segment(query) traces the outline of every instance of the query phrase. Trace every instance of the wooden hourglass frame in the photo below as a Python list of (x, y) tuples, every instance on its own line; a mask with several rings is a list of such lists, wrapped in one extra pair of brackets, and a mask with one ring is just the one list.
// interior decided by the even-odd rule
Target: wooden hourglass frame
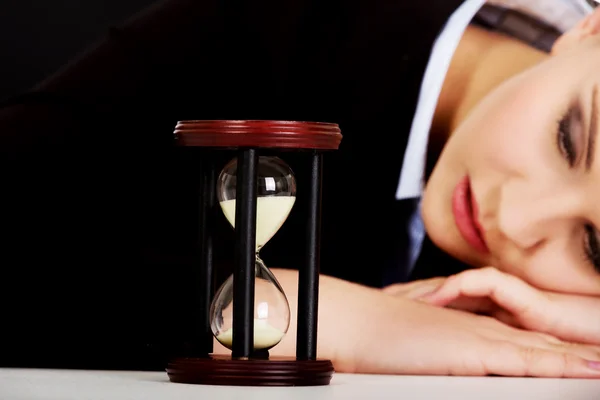
[[(199, 321), (201, 325), (198, 349), (195, 354), (171, 360), (167, 367), (167, 373), (171, 382), (195, 384), (250, 386), (316, 386), (330, 384), (334, 369), (330, 360), (317, 359), (317, 330), (318, 308), (322, 165), (324, 152), (338, 149), (342, 138), (338, 124), (314, 122), (244, 120), (179, 121), (174, 132), (179, 146), (202, 148), (206, 152), (225, 150), (237, 151), (237, 171), (235, 223), (235, 262), (233, 274), (233, 339), (231, 356), (212, 355), (214, 337), (211, 328), (210, 307), (214, 294), (214, 270), (212, 242), (219, 239), (213, 236), (210, 214), (216, 202), (216, 171), (210, 157), (203, 161), (200, 222), (201, 276)], [(287, 358), (269, 357), (268, 352), (255, 352), (253, 331), (255, 283), (254, 277), (256, 254), (257, 170), (260, 153), (264, 151), (303, 151), (310, 160), (310, 182), (298, 182), (308, 194), (309, 206), (306, 233), (305, 261), (299, 271), (296, 349), (296, 356)]]

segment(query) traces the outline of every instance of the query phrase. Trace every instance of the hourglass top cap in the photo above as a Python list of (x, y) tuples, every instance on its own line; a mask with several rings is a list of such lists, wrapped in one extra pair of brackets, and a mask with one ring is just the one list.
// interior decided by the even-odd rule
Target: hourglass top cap
[(184, 146), (228, 148), (246, 147), (265, 148), (298, 149), (338, 150), (342, 137), (338, 124), (319, 122), (295, 121), (245, 120), (188, 120), (178, 122), (174, 132), (177, 143)]

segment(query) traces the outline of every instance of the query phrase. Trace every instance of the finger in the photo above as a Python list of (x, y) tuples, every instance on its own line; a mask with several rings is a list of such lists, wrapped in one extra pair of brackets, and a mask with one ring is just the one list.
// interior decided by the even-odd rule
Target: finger
[(493, 315), (500, 310), (497, 304), (488, 298), (479, 298), (465, 297), (463, 296), (453, 301), (445, 307), (449, 308), (478, 314), (489, 315)]
[(437, 290), (442, 286), (446, 279), (447, 278), (434, 278), (426, 281), (419, 285), (416, 285), (412, 287), (405, 293), (404, 297), (415, 300), (419, 299)]
[(548, 297), (518, 278), (501, 272), (494, 268), (488, 268), (466, 271), (448, 278), (439, 290), (427, 296), (425, 301), (431, 304), (440, 305), (446, 305), (461, 296), (474, 297), (488, 297), (501, 307), (514, 314), (520, 319), (526, 319), (539, 330), (544, 330), (547, 324), (546, 320), (548, 315), (552, 315), (547, 310), (550, 304)]
[(594, 346), (589, 346), (589, 345), (566, 342), (554, 336), (538, 332), (526, 332), (535, 334), (528, 340), (524, 338), (517, 341), (521, 346), (532, 347), (575, 355), (587, 360), (596, 361), (600, 361), (600, 350)]
[(406, 283), (396, 284), (385, 287), (381, 290), (387, 293), (393, 295), (405, 297), (412, 299), (415, 299), (427, 294), (439, 288), (446, 278), (440, 277), (436, 278), (433, 278)]
[(504, 341), (488, 346), (488, 353), (481, 358), (482, 365), (487, 375), (494, 375), (528, 377), (567, 378), (600, 378), (600, 362), (587, 360), (574, 354), (531, 347), (524, 347), (508, 341)]
[(552, 330), (551, 333), (569, 341), (596, 345), (600, 344), (600, 297), (562, 294), (553, 293), (548, 295), (558, 316), (551, 326)]
[[(502, 336), (494, 340), (503, 341), (507, 340), (514, 344), (521, 346), (521, 347), (534, 348), (579, 356), (584, 359), (595, 361), (600, 361), (600, 350), (598, 346), (566, 342), (552, 335), (544, 333), (524, 330), (517, 327), (518, 322), (505, 326), (504, 329), (498, 329)], [(504, 318), (510, 318), (510, 315)]]
[(492, 317), (507, 325), (517, 328), (523, 328), (522, 324), (516, 319), (515, 315), (503, 309), (497, 309), (489, 314), (492, 316)]
[(571, 343), (561, 343), (553, 345), (555, 351), (561, 351), (567, 353), (576, 355), (584, 359), (592, 361), (596, 361), (600, 362), (600, 351), (592, 347), (584, 345)]

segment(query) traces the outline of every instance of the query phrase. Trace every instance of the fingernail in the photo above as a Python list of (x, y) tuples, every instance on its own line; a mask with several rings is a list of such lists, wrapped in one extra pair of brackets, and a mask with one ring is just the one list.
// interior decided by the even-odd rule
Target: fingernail
[(588, 366), (593, 369), (600, 370), (600, 361), (588, 361)]

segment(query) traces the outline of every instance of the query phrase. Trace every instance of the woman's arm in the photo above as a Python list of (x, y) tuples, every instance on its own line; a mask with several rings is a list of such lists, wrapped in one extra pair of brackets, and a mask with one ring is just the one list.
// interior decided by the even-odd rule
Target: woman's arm
[[(513, 328), (491, 318), (474, 315), (460, 311), (438, 308), (386, 294), (378, 289), (369, 288), (326, 276), (321, 276), (320, 283), (318, 345), (318, 358), (332, 359), (337, 372), (393, 374), (456, 375), (494, 375), (600, 378), (600, 365), (585, 360), (600, 361), (600, 351), (597, 347), (563, 344), (551, 337)], [(270, 351), (273, 355), (295, 355), (297, 294), (297, 272), (288, 270), (273, 270), (288, 296), (292, 313), (290, 329), (282, 342)], [(226, 349), (216, 343), (215, 353), (227, 353)]]

